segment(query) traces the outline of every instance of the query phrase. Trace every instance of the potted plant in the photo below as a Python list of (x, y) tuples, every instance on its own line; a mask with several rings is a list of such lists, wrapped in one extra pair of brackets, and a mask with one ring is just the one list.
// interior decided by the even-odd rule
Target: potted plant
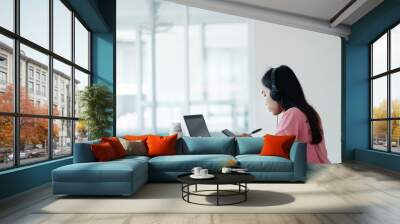
[(86, 87), (81, 93), (80, 91), (79, 105), (81, 109), (81, 117), (83, 121), (79, 123), (81, 128), (82, 124), (87, 127), (87, 132), (89, 140), (97, 139), (106, 136), (110, 136), (109, 130), (112, 125), (113, 109), (113, 97), (112, 93), (108, 87), (102, 84), (96, 84)]

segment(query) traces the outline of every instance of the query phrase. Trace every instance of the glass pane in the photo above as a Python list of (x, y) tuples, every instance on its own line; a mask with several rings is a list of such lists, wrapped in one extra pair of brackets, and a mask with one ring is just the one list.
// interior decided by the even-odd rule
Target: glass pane
[(5, 168), (12, 167), (14, 163), (13, 144), (13, 118), (9, 116), (0, 116), (0, 166), (0, 170)]
[(391, 69), (399, 68), (400, 66), (400, 25), (397, 25), (396, 27), (391, 30)]
[(83, 90), (89, 85), (89, 75), (80, 71), (80, 70), (75, 69), (75, 117), (79, 117), (81, 113), (80, 100), (80, 95)]
[(75, 17), (75, 63), (83, 67), (84, 68), (89, 69), (89, 33), (79, 20)]
[(79, 121), (75, 121), (75, 143), (82, 142), (84, 142), (88, 140), (88, 131), (87, 127), (86, 122), (82, 120), (77, 120)]
[(373, 42), (372, 48), (373, 51), (372, 54), (373, 65), (372, 63), (373, 71), (373, 75), (376, 75), (387, 71), (387, 34), (385, 34), (374, 43)]
[(13, 40), (6, 37), (0, 34), (0, 112), (14, 112), (14, 92), (13, 61)]
[[(185, 7), (177, 4), (161, 1), (159, 7), (156, 17), (159, 18), (156, 35), (156, 81), (156, 96), (158, 104), (162, 102), (171, 102), (178, 104), (183, 102), (184, 98), (184, 60), (184, 26), (183, 26)], [(156, 120), (163, 120), (161, 117)]]
[(151, 25), (151, 9), (152, 1), (144, 0), (136, 0), (134, 1), (126, 0), (117, 1), (117, 10), (119, 14), (127, 12), (124, 16), (117, 16), (117, 45), (116, 52), (118, 60), (116, 62), (117, 71), (116, 82), (117, 106), (116, 110), (117, 120), (117, 135), (147, 132), (152, 128), (152, 115), (150, 105), (152, 101), (152, 53), (151, 32), (149, 28)]
[(373, 100), (372, 98), (373, 104), (373, 113), (372, 118), (386, 118), (387, 116), (387, 76), (376, 79), (374, 79), (372, 84), (373, 90), (372, 88), (373, 94)]
[(156, 112), (157, 118), (157, 132), (161, 134), (168, 134), (169, 131), (172, 126), (172, 123), (176, 122), (180, 122), (182, 120), (183, 112), (182, 110), (183, 106), (178, 104), (174, 104), (176, 105), (164, 106), (158, 106)]
[(53, 157), (59, 157), (69, 155), (73, 154), (72, 153), (72, 121), (70, 120), (53, 120), (53, 136), (52, 134), (53, 142)]
[(49, 83), (48, 74), (48, 66), (49, 58), (48, 56), (22, 44), (21, 43), (20, 64), (20, 107), (21, 113), (30, 114), (48, 115), (49, 98), (48, 87)]
[(391, 75), (391, 116), (394, 117), (400, 118), (400, 72), (396, 73)]
[(58, 54), (70, 60), (71, 60), (71, 52), (72, 44), (71, 46), (72, 30), (72, 26), (71, 22), (72, 14), (70, 10), (59, 0), (53, 0), (53, 51)]
[(20, 31), (22, 36), (35, 43), (43, 47), (48, 48), (49, 44), (49, 0), (34, 0), (36, 1), (28, 0), (20, 0)]
[(71, 67), (59, 61), (54, 59), (53, 62), (53, 114), (58, 116), (67, 117), (72, 117), (72, 80), (71, 71), (72, 73)]
[(387, 121), (373, 121), (372, 124), (372, 133), (373, 149), (385, 151), (387, 151)]
[(0, 26), (9, 30), (12, 31), (14, 30), (13, 25), (14, 9), (13, 5), (14, 0), (1, 0), (0, 3)]
[(49, 158), (48, 145), (48, 125), (49, 119), (39, 118), (22, 117), (20, 120), (20, 163), (23, 164), (33, 163), (38, 161), (45, 160)]
[(391, 142), (392, 140), (391, 147), (391, 151), (393, 152), (400, 153), (400, 120), (394, 120), (392, 121), (391, 122)]
[(194, 114), (201, 113), (205, 114), (210, 131), (219, 133), (221, 129), (229, 128), (238, 132), (243, 132), (248, 131), (248, 87), (248, 37), (247, 39), (248, 27), (247, 22), (242, 18), (190, 7), (189, 14), (189, 27), (190, 79), (190, 113)]

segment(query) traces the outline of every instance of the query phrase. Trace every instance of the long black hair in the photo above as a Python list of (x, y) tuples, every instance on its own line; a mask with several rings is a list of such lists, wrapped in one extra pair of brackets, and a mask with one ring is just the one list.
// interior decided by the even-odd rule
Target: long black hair
[[(315, 110), (307, 101), (300, 83), (292, 69), (285, 65), (283, 65), (274, 69), (272, 68), (267, 71), (264, 75), (262, 79), (262, 84), (269, 89), (270, 89), (272, 94), (274, 94), (272, 98), (277, 101), (284, 110), (286, 110), (292, 107), (296, 107), (303, 112), (306, 116), (311, 130), (312, 138), (311, 144), (319, 144), (322, 140), (322, 131), (320, 122), (320, 118), (318, 114)], [(274, 77), (272, 77), (272, 73), (274, 73)]]

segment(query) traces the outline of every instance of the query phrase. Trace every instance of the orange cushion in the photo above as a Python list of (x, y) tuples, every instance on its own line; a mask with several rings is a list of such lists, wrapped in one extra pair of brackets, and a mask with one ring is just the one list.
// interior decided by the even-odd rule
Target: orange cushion
[(146, 143), (147, 143), (148, 149), (148, 156), (155, 157), (153, 156), (170, 155), (175, 155), (176, 153), (176, 146), (177, 134), (169, 136), (148, 136)]
[(263, 147), (260, 153), (260, 155), (265, 156), (278, 156), (283, 157), (289, 159), (290, 155), (290, 149), (292, 145), (296, 138), (296, 136), (292, 135), (284, 136), (280, 136), (270, 135), (268, 134), (264, 136), (264, 142)]
[(144, 142), (146, 142), (146, 141), (149, 136), (153, 136), (151, 135), (136, 135), (138, 136), (134, 135), (126, 135), (123, 137), (127, 140), (132, 141), (136, 141), (140, 140)]
[(97, 161), (109, 161), (117, 158), (117, 155), (116, 157), (115, 152), (110, 143), (106, 142), (102, 142), (104, 143), (95, 144), (91, 144), (91, 149)]
[(106, 142), (110, 143), (115, 153), (115, 154), (118, 158), (125, 157), (126, 155), (126, 151), (123, 146), (120, 142), (118, 138), (116, 137), (103, 137), (101, 140), (101, 142)]

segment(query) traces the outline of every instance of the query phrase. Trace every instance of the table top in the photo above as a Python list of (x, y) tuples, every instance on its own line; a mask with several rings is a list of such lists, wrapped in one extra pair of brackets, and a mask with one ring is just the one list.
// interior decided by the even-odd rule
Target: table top
[(246, 183), (251, 182), (255, 180), (254, 176), (248, 173), (225, 173), (227, 174), (219, 173), (211, 173), (216, 177), (209, 179), (194, 179), (189, 176), (193, 173), (188, 173), (186, 174), (178, 175), (177, 180), (183, 183), (190, 184), (227, 184)]

